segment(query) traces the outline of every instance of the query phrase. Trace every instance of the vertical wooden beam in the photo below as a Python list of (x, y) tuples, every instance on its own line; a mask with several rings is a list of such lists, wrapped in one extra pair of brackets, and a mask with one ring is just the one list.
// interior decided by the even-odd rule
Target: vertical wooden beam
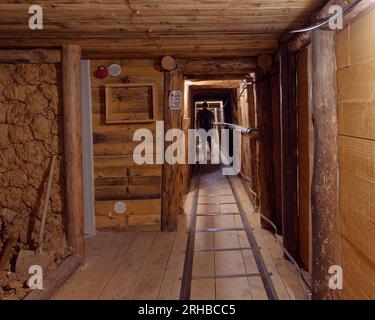
[[(162, 181), (161, 224), (161, 230), (163, 231), (172, 232), (177, 230), (177, 220), (181, 205), (183, 191), (182, 180), (184, 177), (181, 176), (181, 165), (177, 164), (171, 165), (165, 162), (163, 166)], [(184, 83), (182, 74), (179, 71), (175, 70), (173, 71), (164, 73), (164, 99), (163, 108), (165, 133), (170, 129), (176, 128), (181, 129), (183, 110), (183, 105), (180, 110), (169, 110), (169, 94), (171, 90), (179, 90), (183, 92), (184, 88)], [(164, 150), (166, 150), (171, 143), (166, 141)]]
[(271, 82), (272, 110), (273, 141), (273, 158), (274, 172), (275, 194), (275, 210), (276, 210), (274, 223), (277, 227), (279, 234), (282, 234), (282, 208), (281, 191), (282, 187), (281, 180), (282, 180), (281, 175), (281, 132), (280, 113), (280, 88), (279, 67), (279, 61), (274, 59), (274, 64), (271, 70), (272, 77)]
[(94, 178), (93, 143), (92, 99), (91, 98), (91, 73), (90, 60), (81, 60), (81, 78), (82, 110), (82, 125), (83, 129), (82, 136), (82, 142), (83, 146), (82, 150), (83, 162), (85, 164), (83, 168), (83, 179), (84, 201), (84, 234), (90, 236), (94, 236), (96, 232), (95, 217), (95, 197)]
[(298, 167), (297, 150), (298, 146), (297, 133), (297, 119), (296, 96), (296, 56), (288, 52), (287, 44), (282, 44), (280, 51), (280, 72), (281, 94), (281, 125), (282, 131), (281, 135), (282, 155), (282, 205), (283, 227), (283, 233), (284, 245), (289, 252), (294, 258), (298, 258), (298, 175)]
[[(271, 84), (271, 79), (268, 73), (258, 70), (256, 73), (256, 94), (257, 102), (258, 128), (260, 129), (259, 138), (259, 159), (258, 163), (259, 167), (259, 176), (260, 206), (262, 214), (273, 222), (274, 222), (276, 217), (275, 194), (274, 169), (273, 162), (273, 138), (272, 115)], [(267, 222), (262, 219), (262, 226), (267, 229), (273, 231), (273, 229)]]
[(74, 45), (65, 45), (62, 49), (62, 89), (63, 111), (64, 144), (65, 186), (65, 206), (66, 234), (68, 243), (72, 248), (74, 252), (84, 256), (83, 224), (84, 214), (83, 182), (82, 171), (82, 133), (81, 116), (82, 112), (81, 105), (81, 51), (80, 46)]
[[(251, 178), (250, 184), (250, 188), (258, 195), (254, 199), (254, 205), (259, 206), (259, 185), (258, 176), (259, 178), (258, 171), (258, 150), (257, 146), (258, 142), (257, 139), (250, 139), (250, 180)], [(248, 93), (249, 119), (249, 127), (253, 128), (257, 128), (258, 124), (257, 123), (256, 115), (255, 96), (255, 85), (251, 85), (248, 89)]]
[(313, 294), (315, 299), (331, 299), (335, 296), (328, 286), (329, 275), (328, 271), (331, 266), (338, 264), (338, 258), (336, 252), (338, 252), (336, 226), (338, 210), (338, 136), (337, 103), (336, 55), (335, 50), (335, 32), (317, 29), (312, 33), (312, 100), (314, 135), (314, 151), (312, 197), (313, 251), (313, 266), (312, 270)]

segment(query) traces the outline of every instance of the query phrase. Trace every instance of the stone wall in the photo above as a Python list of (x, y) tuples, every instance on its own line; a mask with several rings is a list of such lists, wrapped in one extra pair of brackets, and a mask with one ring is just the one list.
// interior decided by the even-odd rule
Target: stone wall
[(4, 271), (0, 269), (0, 298), (21, 297), (27, 292), (23, 283), (17, 280), (13, 272), (17, 254), (20, 249), (35, 249), (36, 247), (50, 164), (52, 155), (58, 155), (58, 159), (53, 180), (50, 205), (46, 222), (44, 250), (48, 251), (55, 250), (55, 266), (68, 254), (64, 234), (63, 210), (64, 212), (63, 189), (62, 150), (62, 138), (60, 84), (60, 75), (59, 66), (48, 64), (0, 64), (0, 257), (9, 239), (13, 236), (16, 240)]

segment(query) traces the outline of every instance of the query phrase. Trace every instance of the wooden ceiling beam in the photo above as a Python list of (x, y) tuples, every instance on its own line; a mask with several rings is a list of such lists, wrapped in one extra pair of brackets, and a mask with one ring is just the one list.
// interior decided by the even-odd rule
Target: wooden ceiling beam
[(49, 63), (53, 64), (61, 62), (61, 50), (52, 50), (34, 49), (32, 50), (0, 50), (0, 63)]
[(232, 58), (234, 59), (227, 58), (223, 59), (223, 58), (208, 58), (204, 59), (176, 59), (177, 67), (183, 74), (188, 75), (196, 75), (203, 74), (207, 75), (212, 74), (245, 74), (250, 73), (254, 71), (256, 67), (256, 60), (252, 58)]
[[(254, 56), (265, 53), (273, 53), (278, 47), (278, 40), (283, 31), (304, 26), (312, 10), (322, 5), (324, 0), (218, 0), (207, 2), (192, 0), (139, 0), (131, 2), (120, 0), (17, 0), (17, 4), (10, 0), (8, 4), (0, 4), (0, 47), (53, 47), (68, 44), (80, 45), (84, 54), (99, 56), (105, 53), (124, 57), (133, 56), (159, 57), (168, 54), (176, 57), (231, 56)], [(42, 5), (44, 16), (44, 30), (31, 30), (27, 27), (30, 16), (28, 10), (31, 4)]]

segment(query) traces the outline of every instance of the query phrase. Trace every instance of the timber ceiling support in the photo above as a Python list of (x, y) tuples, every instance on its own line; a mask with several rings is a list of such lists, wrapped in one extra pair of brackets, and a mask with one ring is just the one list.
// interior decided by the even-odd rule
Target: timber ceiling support
[[(187, 178), (182, 176), (182, 165), (178, 164), (170, 164), (166, 160), (163, 165), (162, 172), (161, 219), (161, 231), (172, 232), (177, 230), (177, 219), (180, 212), (184, 189), (183, 188), (183, 179)], [(169, 96), (170, 92), (176, 90), (181, 91), (183, 97), (184, 83), (183, 75), (177, 70), (173, 71), (164, 73), (164, 99), (163, 103), (164, 125), (165, 132), (171, 129), (181, 129), (183, 113), (183, 106), (179, 109), (169, 109)], [(166, 151), (172, 142), (165, 142), (164, 149)]]
[(314, 152), (312, 194), (312, 221), (313, 243), (313, 264), (312, 269), (313, 299), (335, 299), (335, 294), (329, 287), (330, 267), (339, 264), (337, 236), (338, 196), (338, 135), (337, 102), (336, 54), (335, 45), (335, 31), (315, 30), (312, 35), (312, 100), (314, 135)]
[(189, 76), (205, 76), (209, 75), (224, 76), (229, 74), (232, 75), (236, 74), (240, 76), (244, 75), (249, 74), (255, 71), (257, 65), (255, 59), (247, 57), (248, 58), (212, 58), (180, 59), (176, 59), (176, 61), (178, 68), (184, 75)]
[(80, 45), (85, 58), (93, 59), (113, 58), (158, 58), (164, 55), (187, 58), (196, 57), (233, 57), (256, 56), (277, 51), (280, 35), (287, 30), (303, 27), (309, 19), (311, 11), (320, 7), (325, 0), (251, 1), (240, 0), (234, 1), (203, 1), (189, 0), (172, 3), (168, 1), (152, 1), (152, 5), (143, 0), (136, 4), (136, 10), (129, 2), (115, 3), (119, 1), (97, 1), (93, 3), (86, 1), (57, 0), (41, 1), (40, 5), (43, 10), (43, 30), (31, 30), (28, 24), (30, 17), (28, 13), (31, 1), (17, 0), (17, 4), (0, 4), (0, 47), (58, 47), (66, 43)]
[(54, 50), (34, 49), (32, 50), (0, 50), (0, 63), (27, 63), (34, 64), (45, 63), (56, 64), (61, 62), (61, 51), (56, 49)]
[(83, 235), (84, 209), (82, 163), (82, 136), (81, 113), (81, 75), (80, 71), (81, 57), (81, 47), (74, 45), (65, 45), (62, 49), (62, 62), (61, 66), (62, 72), (62, 88), (64, 141), (65, 187), (66, 205), (65, 209), (66, 233), (68, 243), (72, 248), (74, 252), (79, 254), (84, 258), (84, 244)]

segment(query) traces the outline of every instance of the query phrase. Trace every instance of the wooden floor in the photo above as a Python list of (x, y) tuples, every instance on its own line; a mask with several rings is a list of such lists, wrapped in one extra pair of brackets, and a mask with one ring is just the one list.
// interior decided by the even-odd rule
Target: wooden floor
[[(179, 299), (189, 222), (188, 214), (179, 216), (179, 230), (173, 233), (125, 231), (120, 232), (108, 231), (101, 231), (95, 237), (87, 239), (87, 261), (85, 266), (76, 272), (73, 276), (55, 295), (52, 299), (89, 299), (174, 300)], [(271, 272), (274, 286), (280, 299), (305, 299), (305, 294), (298, 280), (297, 272), (290, 262), (285, 260), (281, 249), (269, 232), (261, 229), (259, 216), (253, 213), (253, 208), (240, 180), (235, 177), (230, 177), (245, 209), (249, 212), (248, 217), (269, 272)], [(245, 278), (192, 280), (191, 299), (223, 300), (221, 299), (264, 300), (267, 296), (260, 278)], [(205, 276), (250, 273), (258, 272), (251, 251), (202, 252), (194, 254), (193, 275)], [(227, 178), (221, 176), (221, 171), (202, 173), (198, 203), (198, 213), (232, 213), (238, 210), (237, 206), (232, 204), (234, 199)], [(245, 234), (242, 230), (216, 233), (200, 233), (196, 235), (195, 249), (250, 247)], [(212, 217), (198, 217), (197, 228), (243, 227), (240, 217), (235, 215), (225, 215)], [(186, 213), (190, 212), (193, 193), (191, 191), (186, 200)]]

